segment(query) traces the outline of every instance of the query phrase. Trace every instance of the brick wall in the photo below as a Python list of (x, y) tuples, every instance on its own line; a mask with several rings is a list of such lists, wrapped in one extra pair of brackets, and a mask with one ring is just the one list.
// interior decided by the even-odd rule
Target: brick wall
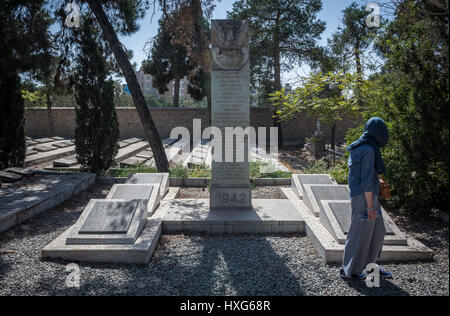
[[(156, 124), (158, 130), (162, 138), (168, 138), (173, 127), (182, 126), (188, 128), (192, 134), (193, 119), (201, 119), (203, 128), (207, 127), (209, 123), (208, 113), (206, 109), (172, 108), (159, 108), (150, 110), (152, 116)], [(314, 132), (316, 128), (316, 118), (303, 115), (298, 115), (296, 118), (282, 123), (283, 139), (288, 142), (304, 142), (305, 137), (310, 137)], [(42, 108), (30, 108), (26, 110), (26, 130), (27, 136), (34, 137), (47, 137), (52, 136), (49, 129), (47, 110)], [(117, 108), (117, 112), (120, 126), (120, 135), (121, 139), (135, 137), (144, 137), (144, 133), (136, 109), (132, 108)], [(73, 138), (75, 126), (75, 113), (73, 108), (53, 108), (53, 115), (54, 123), (57, 136)], [(272, 111), (269, 109), (259, 109), (251, 108), (251, 125), (255, 127), (272, 127)], [(358, 120), (348, 118), (338, 122), (336, 138), (337, 142), (342, 142), (348, 129), (358, 124)], [(329, 140), (329, 127), (322, 124), (322, 129), (326, 134)]]

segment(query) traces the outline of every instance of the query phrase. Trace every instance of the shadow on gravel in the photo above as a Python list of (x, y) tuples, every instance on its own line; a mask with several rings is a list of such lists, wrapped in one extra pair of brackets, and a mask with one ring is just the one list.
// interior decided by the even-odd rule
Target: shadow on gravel
[(410, 294), (402, 289), (396, 285), (390, 280), (381, 280), (379, 289), (374, 287), (372, 288), (367, 287), (365, 281), (357, 280), (349, 280), (347, 281), (348, 286), (352, 288), (358, 292), (362, 295), (367, 296), (410, 296)]
[[(208, 237), (202, 240), (203, 245), (202, 256), (199, 263), (192, 272), (191, 276), (201, 276), (203, 283), (202, 293), (185, 293), (189, 295), (223, 295), (252, 296), (285, 296), (289, 295), (302, 296), (304, 292), (297, 277), (290, 270), (286, 264), (287, 259), (279, 256), (263, 235), (246, 239), (242, 239), (231, 236), (220, 236), (208, 235)], [(216, 268), (224, 267), (222, 272)]]

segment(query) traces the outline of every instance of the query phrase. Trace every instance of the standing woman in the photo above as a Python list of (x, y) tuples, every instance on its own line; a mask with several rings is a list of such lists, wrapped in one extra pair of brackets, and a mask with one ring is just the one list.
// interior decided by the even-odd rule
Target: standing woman
[[(389, 137), (387, 126), (381, 118), (374, 117), (367, 122), (362, 136), (348, 147), (350, 154), (348, 162), (349, 170), (349, 184), (351, 199), (352, 216), (351, 223), (346, 242), (342, 267), (340, 274), (342, 278), (364, 279), (366, 277), (365, 270), (368, 264), (375, 263), (380, 256), (386, 232), (379, 199), (380, 185), (379, 175), (385, 173), (386, 169), (379, 149), (387, 144)], [(392, 278), (391, 273), (380, 268), (380, 276), (386, 278)]]

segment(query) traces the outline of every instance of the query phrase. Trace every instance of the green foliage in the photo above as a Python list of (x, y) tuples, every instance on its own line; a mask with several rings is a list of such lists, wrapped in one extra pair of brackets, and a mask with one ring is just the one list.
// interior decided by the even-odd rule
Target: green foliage
[(325, 23), (317, 19), (317, 14), (322, 8), (322, 0), (302, 0), (284, 1), (262, 0), (238, 0), (233, 5), (233, 10), (228, 13), (228, 17), (233, 19), (248, 20), (250, 24), (250, 62), (252, 86), (259, 89), (263, 94), (262, 99), (280, 88), (276, 86), (282, 70), (291, 70), (294, 65), (301, 65), (310, 59), (318, 49), (315, 43), (325, 28)]
[[(429, 214), (431, 209), (439, 209), (443, 211), (448, 210), (449, 193), (448, 189), (449, 139), (448, 107), (449, 99), (448, 55), (448, 15), (446, 21), (443, 15), (435, 15), (439, 8), (435, 7), (431, 9), (424, 1), (405, 1), (402, 10), (398, 11), (394, 21), (389, 25), (378, 41), (379, 51), (386, 60), (383, 74), (377, 79), (383, 92), (373, 96), (363, 114), (365, 120), (373, 116), (379, 116), (387, 122), (391, 137), (387, 147), (382, 151), (387, 168), (386, 179), (391, 188), (393, 197), (389, 202), (392, 209), (412, 213), (422, 213)], [(347, 139), (349, 143), (358, 138), (362, 130), (361, 126), (348, 134)]]
[(26, 90), (22, 90), (22, 97), (24, 100), (25, 107), (29, 108), (30, 107), (45, 107), (47, 106), (46, 101), (46, 94), (44, 94), (40, 91), (36, 91), (32, 92)]
[[(371, 56), (365, 53), (372, 43), (381, 27), (368, 27), (366, 23), (366, 19), (368, 15), (364, 5), (360, 5), (354, 2), (343, 11), (342, 27), (332, 35), (328, 42), (333, 63), (332, 69), (338, 69), (345, 73), (355, 71), (362, 77), (362, 73), (364, 68), (371, 66)], [(382, 25), (386, 22), (380, 21)]]
[(26, 145), (25, 144), (25, 135), (24, 102), (21, 96), (20, 87), (20, 79), (18, 73), (4, 72), (5, 66), (3, 56), (0, 62), (0, 136), (0, 169), (15, 166), (22, 166), (25, 158)]
[(348, 165), (346, 160), (342, 160), (334, 166), (329, 170), (329, 173), (334, 180), (339, 184), (343, 185), (344, 184), (348, 184), (348, 178), (349, 170)]
[(271, 173), (261, 173), (260, 171), (262, 167), (266, 167), (269, 165), (266, 163), (254, 162), (250, 162), (250, 177), (251, 179), (264, 178), (291, 178), (292, 174), (289, 172), (280, 171), (276, 171)]
[[(186, 48), (182, 45), (173, 43), (171, 34), (164, 19), (161, 19), (159, 23), (159, 30), (154, 42), (149, 58), (143, 62), (143, 68), (145, 72), (151, 74), (154, 88), (157, 88), (160, 94), (163, 94), (168, 91), (167, 85), (173, 80), (180, 80), (189, 74), (189, 73), (194, 67), (187, 54)], [(178, 107), (178, 98), (176, 96), (174, 107)], [(175, 96), (179, 95), (179, 87), (177, 92), (175, 90)]]
[(347, 164), (346, 159), (339, 160), (335, 166), (331, 167), (329, 162), (327, 158), (322, 158), (314, 162), (302, 170), (304, 174), (328, 174), (339, 184), (348, 184), (348, 174), (349, 170)]
[(305, 168), (303, 169), (303, 173), (306, 174), (328, 174), (329, 172), (329, 164), (326, 158), (322, 158), (318, 160), (309, 165)]
[(288, 92), (283, 89), (272, 94), (270, 100), (276, 109), (277, 114), (280, 119), (285, 120), (293, 118), (297, 114), (303, 112), (313, 116), (317, 116), (319, 120), (331, 124), (342, 119), (347, 115), (357, 116), (360, 109), (359, 103), (352, 93), (357, 87), (361, 90), (365, 101), (372, 99), (375, 95), (380, 93), (377, 83), (365, 80), (361, 82), (356, 75), (349, 73), (345, 74), (341, 72), (335, 73), (331, 72), (327, 74), (318, 73), (313, 75), (304, 82), (303, 86), (297, 88), (292, 92)]
[(75, 84), (76, 98), (77, 105), (75, 110), (76, 116), (75, 144), (76, 146), (77, 158), (83, 169), (98, 174), (102, 174), (113, 165), (118, 149), (117, 141), (119, 137), (119, 128), (117, 115), (114, 106), (114, 83), (110, 78), (108, 81), (109, 70), (106, 61), (104, 45), (98, 41), (98, 33), (91, 23), (88, 21), (82, 24), (81, 31), (80, 52), (77, 59), (77, 79)]
[(26, 0), (20, 1), (6, 0), (1, 2), (0, 19), (0, 124), (0, 169), (23, 165), (26, 150), (25, 137), (24, 101), (21, 94), (23, 87), (21, 83), (21, 76), (31, 79), (38, 78), (45, 70), (50, 56), (49, 51), (50, 44), (48, 31), (50, 20), (41, 0)]

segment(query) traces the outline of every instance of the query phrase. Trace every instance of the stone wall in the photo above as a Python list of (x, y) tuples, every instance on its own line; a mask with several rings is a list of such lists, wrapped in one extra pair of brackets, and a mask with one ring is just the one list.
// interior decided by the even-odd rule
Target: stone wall
[[(183, 126), (188, 128), (192, 132), (193, 119), (202, 119), (202, 129), (209, 125), (208, 113), (206, 109), (172, 108), (159, 108), (150, 110), (152, 116), (157, 126), (159, 132), (162, 138), (168, 138), (173, 127)], [(316, 118), (305, 115), (298, 115), (296, 118), (282, 123), (282, 127), (283, 139), (288, 143), (303, 143), (305, 138), (311, 136), (314, 132), (316, 128)], [(52, 136), (49, 127), (47, 110), (43, 108), (30, 108), (26, 110), (26, 130), (27, 136), (34, 137), (47, 137)], [(144, 137), (144, 133), (136, 109), (132, 108), (117, 108), (117, 112), (120, 126), (120, 136), (122, 139), (135, 137)], [(56, 135), (73, 139), (75, 126), (75, 112), (73, 108), (53, 108), (53, 116)], [(273, 112), (269, 109), (265, 109), (251, 108), (251, 124), (255, 127), (269, 127), (273, 126), (272, 121)], [(338, 122), (336, 138), (337, 142), (342, 142), (348, 129), (358, 124), (358, 120), (348, 118)], [(325, 133), (328, 140), (329, 138), (329, 127), (322, 124), (322, 129)]]

